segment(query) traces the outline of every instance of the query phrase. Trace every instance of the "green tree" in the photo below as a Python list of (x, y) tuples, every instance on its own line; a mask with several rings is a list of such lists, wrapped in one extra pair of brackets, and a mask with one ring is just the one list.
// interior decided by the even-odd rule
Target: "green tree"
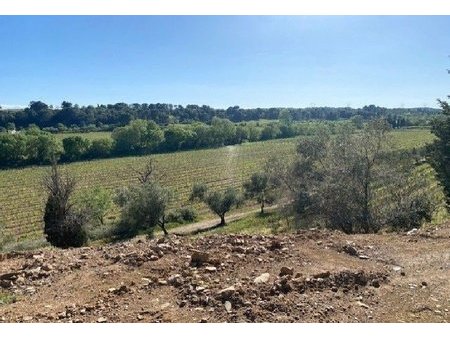
[(244, 182), (243, 186), (245, 193), (245, 197), (255, 199), (260, 205), (261, 210), (261, 214), (264, 214), (264, 208), (266, 204), (272, 204), (276, 199), (275, 186), (271, 184), (269, 174), (263, 172), (259, 172), (253, 174), (248, 181)]
[(220, 225), (222, 226), (226, 225), (225, 214), (230, 211), (233, 207), (237, 207), (242, 203), (242, 199), (239, 193), (233, 188), (227, 188), (224, 192), (219, 191), (209, 192), (205, 184), (203, 183), (194, 183), (191, 195), (190, 200), (194, 200), (197, 199), (203, 202), (208, 206), (210, 210), (217, 214), (221, 220)]
[(171, 198), (171, 194), (169, 190), (160, 186), (156, 181), (148, 181), (143, 184), (130, 187), (121, 191), (116, 199), (116, 203), (121, 207), (121, 220), (119, 226), (119, 233), (121, 236), (130, 237), (137, 235), (141, 230), (150, 235), (156, 226), (160, 226), (166, 236), (168, 233), (165, 227), (166, 221), (166, 215), (168, 204)]
[(62, 143), (63, 143), (64, 154), (63, 157), (64, 160), (72, 162), (73, 161), (77, 161), (81, 160), (87, 156), (88, 151), (91, 144), (89, 140), (80, 136), (71, 136), (63, 139)]
[(110, 156), (112, 152), (113, 148), (113, 140), (109, 138), (103, 138), (99, 139), (93, 140), (89, 148), (87, 155), (90, 158), (105, 158)]
[(241, 204), (241, 199), (238, 193), (235, 189), (231, 188), (227, 188), (224, 192), (215, 191), (207, 194), (204, 201), (208, 206), (211, 210), (219, 216), (221, 220), (220, 225), (222, 226), (226, 225), (225, 214), (230, 211), (233, 207), (237, 207)]
[(430, 161), (437, 173), (438, 178), (444, 188), (447, 200), (447, 207), (450, 208), (450, 106), (448, 102), (439, 100), (439, 103), (442, 109), (443, 116), (435, 120), (433, 124), (432, 131), (436, 136), (437, 138), (434, 142), (428, 149), (431, 152)]
[(99, 224), (104, 225), (104, 220), (108, 212), (112, 206), (112, 197), (110, 192), (106, 189), (99, 186), (92, 189), (87, 192), (83, 192), (83, 194), (78, 197), (77, 203), (80, 210), (82, 212), (92, 221)]

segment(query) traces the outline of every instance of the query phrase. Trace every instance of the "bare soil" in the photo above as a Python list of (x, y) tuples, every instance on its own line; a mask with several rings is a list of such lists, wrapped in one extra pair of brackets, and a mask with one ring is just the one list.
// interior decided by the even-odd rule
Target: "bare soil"
[(141, 238), (130, 241), (101, 246), (65, 250), (45, 249), (30, 252), (4, 254), (0, 256), (0, 294), (16, 295), (16, 302), (0, 305), (0, 322), (448, 322), (450, 305), (450, 222), (438, 228), (409, 235), (403, 234), (348, 235), (338, 232), (315, 230), (305, 230), (290, 234), (273, 236), (250, 235), (206, 235), (196, 238), (172, 236), (168, 238), (150, 239)]

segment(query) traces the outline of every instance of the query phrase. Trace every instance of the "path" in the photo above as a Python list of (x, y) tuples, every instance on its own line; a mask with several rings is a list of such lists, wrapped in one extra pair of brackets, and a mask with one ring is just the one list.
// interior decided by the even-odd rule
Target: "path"
[[(182, 236), (193, 235), (203, 232), (211, 230), (220, 226), (219, 220), (217, 216), (217, 218), (206, 220), (200, 222), (188, 224), (186, 225), (180, 226), (176, 228), (168, 230), (169, 234), (173, 234)], [(259, 207), (248, 211), (232, 214), (226, 217), (226, 222), (228, 223), (233, 221), (238, 220), (261, 211)], [(270, 211), (276, 209), (278, 205), (274, 205), (266, 208), (265, 207), (265, 211)]]

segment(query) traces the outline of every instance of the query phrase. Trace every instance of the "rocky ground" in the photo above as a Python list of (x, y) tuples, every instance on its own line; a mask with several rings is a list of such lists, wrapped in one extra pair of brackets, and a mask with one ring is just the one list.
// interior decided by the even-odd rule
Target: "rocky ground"
[(48, 249), (33, 252), (4, 254), (0, 256), (0, 295), (14, 297), (16, 302), (0, 305), (0, 322), (300, 322), (448, 322), (450, 305), (450, 223), (428, 232), (417, 232), (401, 235), (390, 234), (349, 236), (338, 232), (311, 230), (281, 236), (213, 235), (196, 238), (171, 236), (167, 239), (140, 239), (98, 247), (90, 247), (66, 250)]

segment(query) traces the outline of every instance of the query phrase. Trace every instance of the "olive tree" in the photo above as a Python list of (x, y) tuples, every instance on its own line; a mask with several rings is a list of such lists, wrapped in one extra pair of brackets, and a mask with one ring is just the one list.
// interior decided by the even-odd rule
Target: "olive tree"
[(205, 184), (201, 183), (197, 183), (193, 185), (193, 190), (191, 196), (191, 200), (197, 199), (205, 203), (209, 208), (213, 212), (219, 216), (221, 221), (220, 224), (222, 226), (226, 225), (225, 214), (230, 211), (233, 207), (237, 207), (241, 204), (242, 200), (240, 195), (236, 189), (232, 188), (228, 188), (224, 191), (217, 191), (209, 192)]
[(264, 172), (257, 172), (252, 175), (248, 181), (244, 182), (243, 186), (246, 198), (255, 199), (260, 205), (261, 210), (261, 214), (264, 214), (264, 208), (266, 204), (272, 204), (276, 199), (275, 187), (270, 180), (268, 173)]

